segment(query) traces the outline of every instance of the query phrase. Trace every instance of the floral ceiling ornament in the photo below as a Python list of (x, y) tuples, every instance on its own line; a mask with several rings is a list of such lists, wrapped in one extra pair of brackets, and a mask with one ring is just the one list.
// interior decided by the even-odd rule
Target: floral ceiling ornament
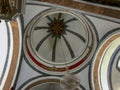
[(52, 57), (52, 61), (55, 62), (55, 58), (56, 48), (57, 40), (60, 39), (62, 38), (60, 37), (62, 37), (66, 44), (66, 46), (67, 46), (71, 56), (71, 58), (74, 58), (75, 56), (74, 52), (68, 41), (64, 35), (67, 35), (67, 31), (68, 32), (74, 35), (84, 42), (85, 43), (86, 41), (84, 37), (78, 33), (73, 31), (73, 30), (68, 29), (69, 27), (67, 24), (74, 21), (78, 21), (77, 20), (76, 18), (71, 18), (65, 21), (63, 17), (62, 19), (62, 13), (60, 13), (59, 12), (58, 17), (54, 17), (52, 18), (48, 16), (45, 17), (50, 21), (46, 24), (49, 26), (39, 26), (34, 28), (35, 32), (37, 30), (42, 30), (47, 29), (48, 35), (47, 35), (40, 41), (36, 47), (36, 51), (38, 52), (41, 46), (44, 42), (44, 41), (50, 37), (50, 36), (54, 39), (53, 50)]
[[(25, 54), (28, 59), (28, 60), (32, 66), (39, 70), (44, 69), (42, 70), (44, 73), (48, 73), (56, 75), (64, 75), (64, 72), (66, 72), (66, 63), (68, 66), (68, 71), (69, 69), (71, 73), (77, 72), (76, 71), (84, 66), (89, 61), (93, 54), (95, 50), (97, 44), (96, 41), (97, 40), (96, 35), (94, 32), (94, 30), (87, 19), (82, 15), (78, 12), (75, 12), (67, 10), (60, 8), (51, 8), (53, 9), (49, 9), (38, 14), (31, 20), (26, 29), (24, 40), (24, 50)], [(65, 56), (65, 61), (64, 59)]]
[(50, 32), (52, 35), (52, 37), (56, 37), (61, 38), (62, 35), (67, 33), (65, 31), (65, 30), (68, 26), (65, 24), (64, 19), (61, 18), (61, 14), (62, 16), (61, 12), (58, 17), (59, 18), (54, 18), (53, 20), (49, 18), (51, 17), (47, 16), (47, 17), (50, 21), (50, 23), (48, 23), (49, 28), (47, 32)]

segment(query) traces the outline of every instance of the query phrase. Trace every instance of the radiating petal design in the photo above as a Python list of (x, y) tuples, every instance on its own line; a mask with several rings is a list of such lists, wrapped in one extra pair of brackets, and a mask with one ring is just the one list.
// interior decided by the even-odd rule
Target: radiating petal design
[(40, 30), (49, 29), (49, 27), (44, 26), (38, 27), (40, 26), (34, 28), (36, 29), (33, 30), (37, 31), (35, 30)]
[(51, 22), (54, 21), (48, 16), (45, 17)]
[[(27, 55), (27, 60), (28, 62), (31, 66), (34, 69), (38, 72), (45, 74), (49, 73), (49, 75), (57, 75), (62, 76), (66, 70), (68, 69), (72, 73), (76, 73), (80, 70), (86, 66), (91, 59), (97, 47), (97, 36), (96, 32), (89, 21), (84, 16), (84, 15), (79, 14), (69, 11), (70, 10), (59, 9), (57, 10), (56, 8), (41, 13), (35, 16), (33, 20), (30, 22), (26, 28), (26, 31), (24, 39), (24, 47), (25, 55)], [(85, 89), (79, 86), (79, 88), (74, 90), (79, 90), (80, 88), (84, 90)], [(67, 69), (66, 68), (67, 65)]]
[(40, 47), (43, 43), (51, 34), (49, 34), (43, 38), (38, 44), (36, 47), (36, 51), (38, 51)]
[(72, 18), (64, 22), (66, 24), (70, 22), (78, 20), (76, 18)]
[(62, 16), (62, 13), (59, 13), (58, 18), (58, 20), (60, 20)]
[(71, 30), (67, 29), (65, 30), (73, 34), (78, 37), (85, 43), (86, 41), (84, 37), (77, 33)]
[(64, 36), (62, 36), (66, 44), (72, 58), (76, 57), (75, 56), (74, 53), (68, 41), (67, 40)]
[(55, 59), (56, 49), (57, 37), (56, 37), (54, 42), (52, 55), (52, 61), (55, 62)]

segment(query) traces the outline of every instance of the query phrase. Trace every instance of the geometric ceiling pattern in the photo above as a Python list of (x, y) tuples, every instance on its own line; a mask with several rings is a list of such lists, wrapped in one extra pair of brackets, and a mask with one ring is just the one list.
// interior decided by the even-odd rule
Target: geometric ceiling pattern
[[(26, 4), (26, 10), (25, 14), (17, 19), (18, 25), (22, 32), (19, 31), (19, 40), (20, 45), (18, 59), (15, 70), (13, 79), (10, 85), (12, 90), (64, 90), (60, 84), (61, 78), (68, 72), (77, 77), (80, 81), (78, 86), (73, 90), (110, 90), (108, 89), (115, 90), (119, 90), (120, 78), (119, 80), (120, 70), (120, 42), (119, 44), (120, 38), (120, 21), (109, 17), (105, 17), (74, 9), (45, 3), (34, 1), (28, 1)], [(11, 30), (4, 31), (5, 37), (4, 37), (7, 42), (3, 43), (0, 47), (4, 46), (4, 48), (8, 47), (7, 48), (5, 53), (3, 53), (5, 57), (1, 58), (0, 59), (4, 58), (7, 63), (5, 58), (12, 58), (12, 53), (13, 53), (12, 49), (14, 45), (12, 43), (13, 38), (7, 38), (13, 36), (11, 28), (9, 22), (7, 28)], [(2, 77), (5, 81), (3, 74), (10, 75), (6, 72), (10, 69), (4, 69), (4, 66), (1, 65), (2, 70), (0, 72), (1, 73), (0, 80)], [(4, 87), (4, 82), (0, 83), (0, 88)], [(8, 64), (11, 66), (12, 61), (9, 60)], [(6, 24), (3, 20), (1, 24)], [(11, 55), (7, 51), (11, 51)], [(0, 42), (2, 42), (2, 39), (0, 39)], [(7, 27), (5, 26), (4, 30)], [(3, 64), (6, 62), (2, 62)], [(1, 31), (0, 34), (1, 36)]]
[(43, 73), (48, 73), (52, 75), (54, 74), (61, 75), (66, 71), (66, 67), (72, 74), (72, 72), (76, 72), (87, 64), (91, 59), (94, 53), (97, 46), (97, 39), (95, 31), (92, 27), (92, 26), (85, 17), (79, 13), (72, 12), (67, 9), (51, 8), (52, 9), (46, 10), (36, 15), (29, 23), (26, 28), (24, 36), (24, 51), (28, 61), (31, 65), (32, 67), (37, 68), (35, 69), (45, 72)]

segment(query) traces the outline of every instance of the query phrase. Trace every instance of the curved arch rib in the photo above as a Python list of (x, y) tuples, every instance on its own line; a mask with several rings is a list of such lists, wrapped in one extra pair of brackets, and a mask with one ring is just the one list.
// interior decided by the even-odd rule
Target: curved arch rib
[(43, 43), (51, 34), (49, 34), (43, 38), (38, 44), (36, 47), (36, 48), (37, 53), (39, 49)]
[(79, 38), (85, 43), (86, 41), (84, 37), (77, 33), (71, 30), (67, 29), (65, 30), (73, 34)]
[(75, 56), (75, 55), (72, 49), (72, 48), (67, 40), (64, 36), (62, 36), (67, 46), (71, 56), (73, 59)]
[(40, 26), (34, 28), (35, 32), (36, 30), (40, 30), (49, 29), (49, 27), (44, 26), (38, 27)]
[(56, 49), (57, 37), (56, 37), (54, 42), (52, 55), (52, 61), (55, 62), (55, 59)]
[(78, 20), (76, 18), (72, 18), (64, 22), (66, 24), (70, 22)]
[(53, 22), (53, 20), (48, 16), (45, 17), (51, 22)]

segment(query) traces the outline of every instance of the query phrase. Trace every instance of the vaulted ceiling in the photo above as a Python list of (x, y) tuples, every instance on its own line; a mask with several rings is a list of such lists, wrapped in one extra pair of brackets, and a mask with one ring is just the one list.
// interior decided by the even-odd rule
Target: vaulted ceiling
[[(27, 1), (25, 14), (16, 19), (16, 23), (15, 21), (5, 22), (3, 19), (0, 24), (1, 29), (0, 36), (0, 41), (2, 42), (0, 46), (0, 51), (4, 52), (0, 52), (1, 56), (2, 55), (1, 59), (3, 64), (0, 65), (1, 69), (0, 73), (0, 89), (6, 90), (10, 86), (10, 90), (64, 90), (65, 86), (73, 87), (79, 85), (73, 89), (76, 90), (107, 90), (111, 89), (115, 90), (119, 90), (120, 88), (119, 86), (120, 82), (119, 76), (120, 72), (120, 31), (120, 20), (118, 19), (96, 14), (91, 13), (77, 9), (70, 8), (48, 3), (41, 2), (37, 1)], [(65, 77), (67, 73), (71, 74)], [(4, 36), (1, 35), (4, 34)]]

